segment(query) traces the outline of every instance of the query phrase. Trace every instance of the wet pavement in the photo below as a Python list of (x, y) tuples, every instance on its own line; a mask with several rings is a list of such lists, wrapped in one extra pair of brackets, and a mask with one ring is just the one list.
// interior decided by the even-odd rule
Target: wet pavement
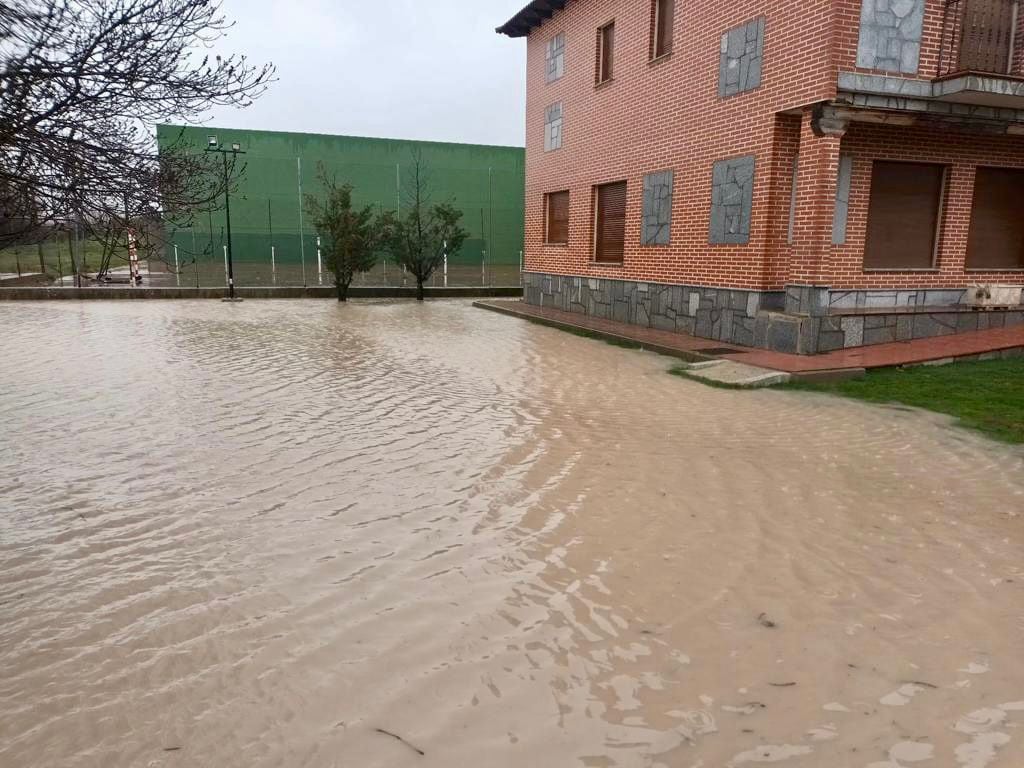
[(1018, 768), (1024, 755), (1024, 453), (950, 426), (944, 417), (793, 392), (717, 390), (664, 374), (673, 362), (471, 308), (469, 302), (304, 302), (68, 302), (0, 306), (0, 766), (120, 766), (733, 767), (767, 763), (789, 766)]

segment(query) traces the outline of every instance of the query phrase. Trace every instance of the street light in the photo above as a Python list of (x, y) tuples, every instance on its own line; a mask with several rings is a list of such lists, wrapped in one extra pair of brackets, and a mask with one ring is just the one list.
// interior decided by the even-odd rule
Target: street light
[(228, 268), (228, 292), (227, 301), (241, 301), (235, 297), (233, 274), (233, 259), (230, 215), (229, 180), (227, 155), (231, 154), (233, 158), (239, 154), (246, 154), (240, 148), (240, 144), (236, 142), (232, 143), (230, 149), (222, 148), (216, 136), (209, 136), (206, 152), (216, 152), (222, 154), (223, 164), (223, 173), (225, 200), (227, 244)]

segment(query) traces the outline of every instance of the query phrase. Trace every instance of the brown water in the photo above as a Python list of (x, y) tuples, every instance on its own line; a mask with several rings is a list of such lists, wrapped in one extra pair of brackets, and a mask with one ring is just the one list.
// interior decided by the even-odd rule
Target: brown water
[(311, 302), (0, 304), (0, 767), (160, 766), (470, 767), (657, 766), (712, 768), (762, 764), (871, 768), (1024, 766), (1024, 455), (919, 413), (794, 393), (720, 391), (664, 374), (669, 362), (452, 303), (335, 303)]

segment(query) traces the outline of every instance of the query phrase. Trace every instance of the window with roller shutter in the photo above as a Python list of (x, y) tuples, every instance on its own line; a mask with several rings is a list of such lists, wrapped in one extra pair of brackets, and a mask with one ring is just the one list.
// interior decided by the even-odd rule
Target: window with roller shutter
[(875, 161), (873, 166), (864, 261), (864, 269), (928, 269), (934, 267), (942, 196), (946, 174), (946, 166), (934, 164)]
[(653, 26), (651, 56), (652, 60), (672, 53), (674, 14), (674, 0), (652, 0)]
[(569, 204), (569, 191), (559, 191), (546, 194), (546, 227), (545, 240), (546, 244), (563, 245), (568, 244)]
[(595, 227), (594, 240), (595, 248), (594, 257), (596, 262), (611, 263), (622, 263), (624, 252), (626, 200), (627, 186), (625, 180), (597, 186), (595, 190)]
[(1021, 202), (1024, 198), (1024, 170), (1001, 168), (977, 167), (966, 262), (967, 269), (1024, 269), (1024, 215), (1022, 215)]
[(598, 46), (597, 57), (596, 83), (600, 85), (613, 79), (615, 26), (614, 21), (603, 26), (598, 29), (597, 42)]

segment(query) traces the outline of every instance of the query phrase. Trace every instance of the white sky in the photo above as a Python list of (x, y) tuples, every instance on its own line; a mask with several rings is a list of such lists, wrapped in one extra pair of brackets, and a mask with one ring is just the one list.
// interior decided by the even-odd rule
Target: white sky
[(254, 0), (223, 0), (223, 12), (237, 23), (217, 51), (245, 53), (253, 63), (271, 60), (277, 67), (278, 82), (248, 110), (215, 110), (209, 123), (220, 127), (275, 130), (520, 146), (524, 145), (525, 41), (499, 35), (493, 30), (526, 4), (524, 0)]

